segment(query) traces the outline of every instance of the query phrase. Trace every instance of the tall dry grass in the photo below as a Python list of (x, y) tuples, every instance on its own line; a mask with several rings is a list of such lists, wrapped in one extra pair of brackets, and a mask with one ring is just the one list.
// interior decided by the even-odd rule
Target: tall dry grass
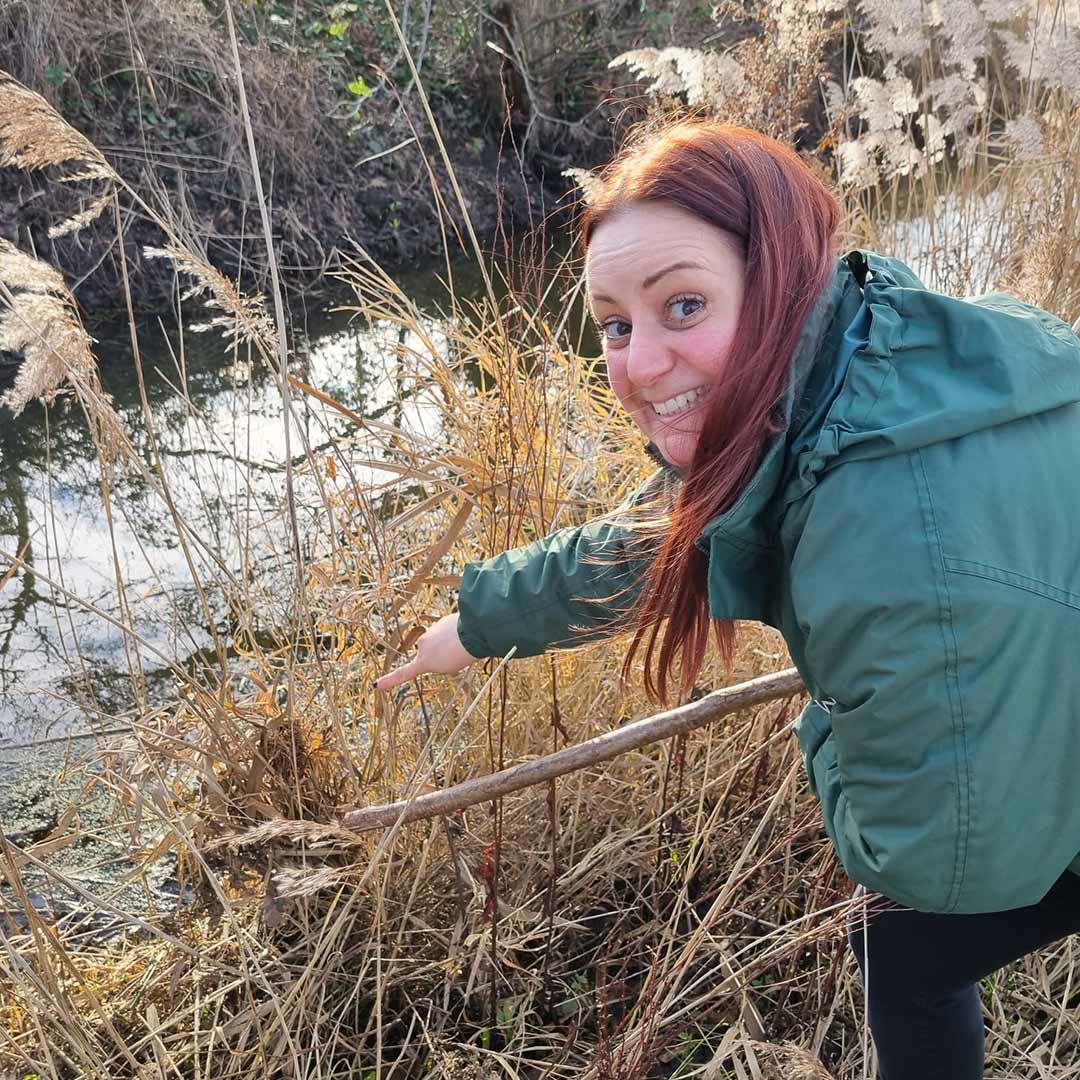
[[(319, 399), (354, 429), (328, 451), (301, 446), (303, 478), (321, 525), (304, 539), (292, 591), (232, 573), (174, 511), (200, 597), (215, 591), (229, 598), (233, 630), (196, 672), (176, 666), (177, 700), (133, 716), (129, 733), (105, 738), (87, 783), (114, 796), (147, 866), (172, 852), (197, 901), (178, 910), (127, 916), (132, 932), (107, 943), (35, 911), (22, 877), (27, 866), (48, 870), (47, 853), (78, 838), (73, 817), (24, 849), (3, 842), (1, 867), (19, 904), (0, 935), (0, 1061), (18, 1075), (99, 1077), (815, 1077), (871, 1076), (871, 1059), (857, 980), (844, 945), (851, 886), (837, 869), (788, 730), (798, 702), (762, 708), (668, 745), (570, 776), (454, 818), (356, 836), (337, 824), (342, 809), (383, 802), (523, 761), (646, 714), (637, 686), (619, 687), (619, 642), (519, 662), (485, 664), (457, 679), (427, 680), (393, 696), (374, 695), (369, 684), (452, 604), (460, 565), (607, 509), (647, 474), (638, 438), (598, 376), (570, 307), (581, 284), (572, 263), (499, 301), (497, 290), (469, 306), (453, 293), (438, 325), (362, 252), (345, 270), (356, 318), (396, 332), (388, 338), (397, 404), (388, 421), (353, 413), (289, 370), (279, 323), (170, 235), (163, 248), (218, 304), (235, 347), (276, 369), (284, 394)], [(1074, 318), (1080, 280), (1076, 252), (1076, 168), (1080, 163), (1064, 90), (989, 64), (997, 75), (982, 119), (972, 114), (969, 142), (919, 143), (906, 83), (889, 90), (893, 119), (876, 123), (849, 110), (868, 96), (849, 81), (819, 167), (842, 167), (855, 151), (842, 149), (875, 131), (899, 132), (864, 148), (877, 179), (842, 174), (850, 233), (883, 247), (909, 242), (926, 258), (930, 273), (959, 288), (986, 274)], [(802, 15), (820, 21), (792, 29), (788, 4), (765, 7), (760, 36), (728, 60), (642, 59), (667, 66), (669, 97), (689, 72), (713, 69), (739, 81), (739, 119), (796, 126), (827, 50), (885, 48), (872, 9)], [(1073, 1012), (1073, 946), (1067, 942), (988, 980), (990, 1076), (1061, 1078), (1071, 1074), (1080, 1032)], [(782, 643), (770, 630), (744, 627), (734, 671), (705, 668), (702, 687), (776, 670), (786, 664)], [(906, 79), (916, 89), (950, 73), (907, 49), (884, 80)], [(1012, 151), (1007, 123), (1037, 111), (1044, 157)], [(164, 474), (123, 453), (116, 467), (149, 470), (158, 498), (172, 507)], [(278, 531), (280, 550), (298, 551), (295, 526), (281, 520), (251, 527)], [(68, 882), (88, 907), (115, 908), (109, 897)], [(423, 429), (392, 418), (419, 409), (431, 421)], [(765, 94), (783, 56), (786, 92)], [(693, 102), (722, 111), (729, 98)]]

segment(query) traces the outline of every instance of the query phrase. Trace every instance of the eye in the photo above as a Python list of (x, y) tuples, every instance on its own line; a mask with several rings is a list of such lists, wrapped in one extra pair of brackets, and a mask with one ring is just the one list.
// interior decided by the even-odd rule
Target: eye
[(631, 331), (631, 324), (619, 318), (613, 317), (598, 325), (602, 336), (605, 340), (610, 341), (617, 340), (622, 337), (628, 335)]
[(702, 297), (690, 295), (683, 295), (674, 298), (669, 302), (668, 309), (677, 321), (682, 321), (695, 315), (706, 306)]

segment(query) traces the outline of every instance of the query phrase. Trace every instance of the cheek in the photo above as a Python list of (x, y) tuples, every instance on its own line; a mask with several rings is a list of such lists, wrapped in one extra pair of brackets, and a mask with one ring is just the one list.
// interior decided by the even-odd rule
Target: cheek
[(610, 352), (605, 356), (606, 363), (608, 383), (618, 399), (625, 405), (631, 396), (631, 390), (626, 375), (626, 362), (616, 353)]
[(699, 340), (694, 343), (693, 360), (698, 369), (714, 378), (719, 377), (725, 367), (729, 350), (737, 328), (735, 323), (709, 327), (707, 333), (703, 333)]

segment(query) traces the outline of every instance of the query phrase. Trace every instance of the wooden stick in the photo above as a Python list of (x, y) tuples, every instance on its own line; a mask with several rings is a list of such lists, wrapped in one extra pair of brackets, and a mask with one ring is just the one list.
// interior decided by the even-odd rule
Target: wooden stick
[(483, 777), (469, 780), (449, 788), (384, 805), (367, 807), (346, 813), (342, 820), (345, 826), (357, 831), (364, 831), (452, 813), (460, 809), (507, 795), (512, 792), (616, 757), (633, 749), (691, 731), (741, 709), (801, 693), (805, 688), (801, 678), (794, 668), (712, 692), (701, 699), (629, 724), (582, 743)]

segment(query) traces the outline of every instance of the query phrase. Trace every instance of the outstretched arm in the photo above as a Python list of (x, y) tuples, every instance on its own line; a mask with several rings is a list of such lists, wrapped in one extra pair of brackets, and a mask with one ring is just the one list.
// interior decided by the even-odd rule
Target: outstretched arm
[[(459, 612), (439, 620), (418, 641), (416, 659), (377, 680), (377, 688), (390, 689), (424, 672), (454, 673), (480, 657), (504, 656), (514, 646), (516, 658), (536, 655), (554, 647), (569, 647), (608, 636), (620, 629), (642, 586), (655, 546), (616, 514), (555, 532), (533, 543), (466, 566), (459, 592)], [(620, 507), (628, 509), (660, 493), (673, 478), (659, 470)]]

